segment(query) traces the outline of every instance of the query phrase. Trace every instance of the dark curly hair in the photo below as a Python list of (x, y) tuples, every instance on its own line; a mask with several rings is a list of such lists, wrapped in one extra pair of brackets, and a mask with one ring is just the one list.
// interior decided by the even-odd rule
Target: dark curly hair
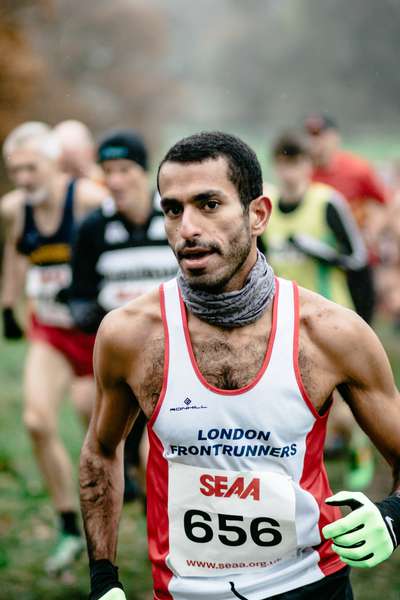
[(225, 158), (228, 165), (228, 178), (236, 186), (241, 203), (246, 211), (251, 201), (263, 194), (263, 178), (260, 164), (255, 153), (245, 142), (233, 135), (218, 131), (212, 131), (195, 134), (180, 140), (170, 148), (159, 165), (157, 176), (157, 185), (159, 189), (159, 176), (162, 166), (167, 162), (190, 163), (200, 162), (221, 157)]

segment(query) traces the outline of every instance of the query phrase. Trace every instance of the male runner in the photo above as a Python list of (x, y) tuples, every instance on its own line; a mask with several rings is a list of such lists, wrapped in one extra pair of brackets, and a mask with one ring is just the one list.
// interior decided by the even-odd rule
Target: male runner
[[(311, 114), (305, 119), (304, 126), (310, 144), (310, 148), (314, 163), (314, 168), (312, 176), (314, 181), (330, 185), (339, 191), (348, 202), (370, 250), (370, 259), (373, 263), (374, 250), (370, 236), (371, 226), (376, 217), (372, 218), (368, 215), (373, 205), (381, 208), (387, 202), (387, 196), (382, 184), (367, 161), (354, 154), (341, 149), (341, 138), (336, 120), (325, 114)], [(375, 305), (375, 298), (372, 267), (367, 265), (357, 273), (353, 272), (349, 281), (349, 285), (354, 303), (358, 312), (370, 323), (372, 319)]]
[[(261, 168), (253, 151), (238, 138), (217, 132), (192, 135), (172, 146), (159, 167), (159, 186), (168, 240), (182, 268), (178, 278), (104, 317), (94, 349), (98, 392), (96, 407), (81, 455), (81, 501), (90, 558), (92, 600), (125, 599), (114, 565), (123, 489), (122, 460), (124, 441), (140, 407), (149, 420), (150, 452), (148, 468), (148, 528), (150, 556), (153, 566), (155, 600), (303, 599), (349, 600), (352, 596), (346, 563), (368, 568), (390, 556), (400, 537), (400, 498), (394, 495), (376, 506), (361, 493), (341, 493), (325, 502), (331, 494), (322, 460), (325, 428), (333, 391), (338, 385), (364, 428), (393, 466), (397, 490), (400, 452), (400, 402), (385, 353), (373, 332), (356, 314), (286, 280), (275, 280), (271, 267), (256, 249), (256, 238), (264, 232), (271, 205), (263, 193)], [(354, 511), (342, 520), (336, 504), (350, 503)]]
[(28, 300), (29, 320), (27, 327), (29, 346), (25, 367), (24, 384), (24, 423), (31, 438), (39, 468), (51, 494), (60, 522), (60, 536), (54, 552), (46, 564), (47, 571), (57, 571), (67, 565), (82, 549), (82, 539), (78, 530), (74, 487), (71, 464), (57, 429), (57, 417), (59, 406), (69, 383), (76, 378), (73, 390), (73, 400), (78, 410), (87, 422), (91, 411), (94, 395), (91, 354), (93, 338), (74, 328), (68, 309), (57, 301), (57, 292), (70, 282), (70, 250), (75, 222), (104, 199), (104, 191), (88, 180), (71, 181), (58, 170), (59, 147), (49, 127), (42, 123), (42, 131), (38, 132), (37, 124), (25, 123), (11, 132), (4, 143), (3, 151), (6, 167), (17, 188), (12, 194), (13, 202), (6, 198), (7, 212), (7, 237), (4, 255), (2, 300), (3, 332), (7, 339), (15, 339), (23, 336), (23, 331), (14, 315), (20, 291), (14, 280), (15, 257), (21, 255), (27, 258), (29, 265), (27, 276), (26, 292)]
[(353, 304), (348, 288), (346, 273), (356, 272), (365, 267), (367, 263), (367, 254), (362, 238), (343, 197), (331, 186), (311, 181), (312, 169), (312, 161), (308, 146), (303, 138), (296, 133), (287, 132), (281, 135), (273, 142), (272, 157), (277, 179), (277, 189), (268, 190), (273, 204), (273, 210), (268, 229), (263, 235), (263, 239), (268, 249), (268, 259), (277, 274), (286, 278), (295, 280), (298, 284), (321, 294), (331, 300), (353, 309)]
[[(155, 206), (154, 195), (150, 190), (147, 171), (148, 167), (147, 149), (141, 137), (133, 131), (126, 129), (109, 132), (102, 138), (98, 150), (98, 159), (104, 174), (104, 182), (111, 194), (102, 206), (85, 218), (78, 229), (74, 246), (69, 304), (76, 324), (85, 331), (96, 332), (101, 320), (106, 313), (150, 290), (158, 287), (160, 283), (175, 276), (177, 271), (177, 261), (167, 242), (162, 212)], [(124, 496), (125, 500), (134, 499), (138, 492), (135, 477), (129, 477), (130, 466), (137, 468), (144, 467), (146, 460), (146, 437), (140, 445), (146, 422), (145, 415), (141, 413), (128, 439), (125, 449), (125, 485)]]
[[(268, 251), (268, 259), (276, 274), (291, 280), (295, 280), (297, 284), (317, 292), (341, 305), (354, 308), (347, 281), (365, 272), (367, 253), (357, 226), (345, 201), (335, 189), (327, 185), (311, 181), (312, 163), (308, 146), (303, 138), (296, 133), (288, 132), (279, 136), (273, 145), (272, 153), (277, 179), (277, 190), (271, 189), (269, 194), (274, 206), (267, 231), (262, 236)], [(347, 405), (341, 401), (334, 405), (330, 420), (326, 451), (328, 455), (337, 454), (349, 445), (345, 484), (349, 489), (360, 490), (365, 489), (373, 479), (374, 463), (372, 449), (368, 438), (359, 430)]]

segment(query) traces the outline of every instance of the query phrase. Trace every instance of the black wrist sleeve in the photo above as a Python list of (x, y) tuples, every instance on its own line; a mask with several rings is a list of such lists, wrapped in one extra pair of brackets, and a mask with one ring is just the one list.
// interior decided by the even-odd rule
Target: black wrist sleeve
[(384, 500), (376, 503), (376, 505), (380, 511), (392, 540), (395, 549), (400, 543), (400, 496), (395, 494), (390, 496)]
[(98, 304), (96, 300), (74, 299), (69, 300), (69, 308), (76, 326), (86, 333), (96, 333), (101, 321), (107, 312)]
[(123, 590), (123, 586), (118, 579), (118, 567), (114, 566), (109, 560), (105, 559), (90, 561), (91, 592), (88, 600), (98, 600), (112, 588), (119, 588)]
[(19, 339), (23, 337), (23, 332), (16, 320), (13, 311), (11, 307), (7, 307), (2, 310), (3, 324), (3, 334), (6, 339)]

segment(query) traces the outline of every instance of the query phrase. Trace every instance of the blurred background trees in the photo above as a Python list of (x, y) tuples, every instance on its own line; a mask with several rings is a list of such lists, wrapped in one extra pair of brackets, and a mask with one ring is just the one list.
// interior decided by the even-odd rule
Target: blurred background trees
[(324, 2), (317, 0), (205, 0), (190, 3), (185, 0), (99, 0), (91, 3), (79, 0), (2, 0), (0, 11), (0, 139), (17, 123), (25, 119), (44, 119), (52, 124), (65, 118), (77, 118), (87, 122), (96, 134), (111, 126), (130, 125), (142, 131), (154, 149), (187, 131), (216, 127), (265, 138), (283, 126), (297, 123), (306, 112), (324, 110), (335, 115), (348, 135), (396, 133), (400, 79), (398, 72), (398, 24), (400, 20), (400, 3), (396, 0), (363, 0)]

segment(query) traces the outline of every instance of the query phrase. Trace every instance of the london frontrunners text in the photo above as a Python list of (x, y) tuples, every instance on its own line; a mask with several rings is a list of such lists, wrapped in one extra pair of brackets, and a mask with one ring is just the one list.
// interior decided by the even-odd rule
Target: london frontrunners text
[(250, 457), (271, 456), (279, 458), (286, 458), (293, 456), (297, 453), (297, 447), (295, 443), (291, 444), (290, 446), (276, 447), (268, 445), (263, 445), (259, 444), (253, 445), (240, 445), (234, 446), (220, 443), (209, 445), (192, 445), (188, 446), (178, 445), (170, 445), (170, 451), (171, 455), (184, 456), (190, 455), (195, 456), (216, 456), (221, 455), (239, 457)]

